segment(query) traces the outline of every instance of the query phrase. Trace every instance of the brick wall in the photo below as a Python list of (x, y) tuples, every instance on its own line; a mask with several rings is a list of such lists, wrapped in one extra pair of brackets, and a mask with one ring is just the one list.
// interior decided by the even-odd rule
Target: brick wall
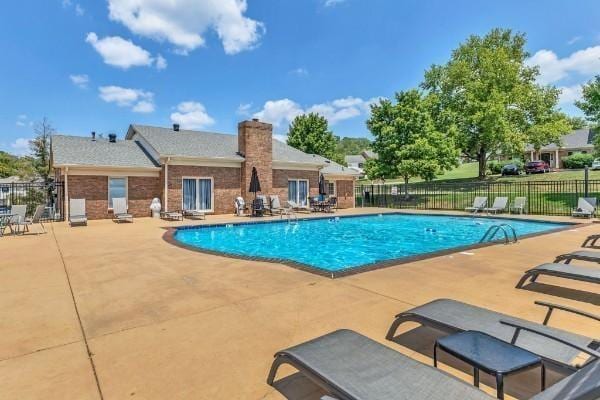
[(128, 177), (128, 211), (135, 217), (143, 217), (150, 216), (150, 209), (149, 209), (152, 199), (156, 197), (160, 198), (161, 193), (160, 186), (160, 179), (157, 177)]
[(193, 166), (169, 165), (168, 170), (168, 210), (176, 210), (182, 208), (182, 181), (183, 177), (212, 177), (214, 184), (214, 202), (213, 206), (215, 214), (228, 214), (234, 212), (234, 202), (236, 197), (240, 195), (241, 169), (232, 167), (207, 167)]
[(245, 156), (245, 160), (242, 164), (241, 173), (241, 195), (246, 199), (251, 197), (248, 192), (253, 166), (257, 169), (262, 191), (266, 194), (271, 192), (273, 185), (272, 160), (272, 125), (254, 120), (252, 121), (243, 121), (238, 124), (238, 151)]
[(287, 170), (273, 169), (273, 188), (270, 194), (278, 195), (282, 206), (285, 206), (288, 198), (288, 180), (295, 179), (307, 179), (309, 182), (309, 196), (318, 196), (318, 191), (319, 171)]
[(338, 201), (338, 208), (354, 208), (354, 180), (336, 180), (336, 193)]

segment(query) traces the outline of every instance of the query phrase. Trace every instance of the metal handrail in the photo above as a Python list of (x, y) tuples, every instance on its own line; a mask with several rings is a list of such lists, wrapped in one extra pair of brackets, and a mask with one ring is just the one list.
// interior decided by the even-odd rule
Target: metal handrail
[[(504, 244), (515, 243), (518, 241), (517, 235), (515, 229), (509, 224), (504, 223), (502, 224), (498, 224), (490, 226), (478, 243), (483, 243), (494, 238), (499, 229), (504, 233)], [(510, 229), (510, 235), (507, 228)]]

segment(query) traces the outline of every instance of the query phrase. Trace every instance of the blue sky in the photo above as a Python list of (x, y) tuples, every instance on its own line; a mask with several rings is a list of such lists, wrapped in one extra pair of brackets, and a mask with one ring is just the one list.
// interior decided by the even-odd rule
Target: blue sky
[(304, 111), (317, 111), (327, 116), (334, 134), (345, 136), (369, 136), (365, 125), (370, 100), (416, 86), (430, 64), (447, 62), (451, 51), (470, 34), (484, 34), (495, 26), (508, 28), (527, 33), (531, 62), (542, 66), (541, 82), (564, 88), (561, 106), (570, 114), (579, 114), (572, 103), (580, 94), (580, 85), (600, 71), (600, 6), (597, 1), (505, 1), (294, 0), (70, 0), (7, 1), (0, 16), (0, 50), (3, 56), (0, 66), (0, 149), (23, 154), (28, 139), (33, 136), (32, 124), (46, 115), (59, 133), (86, 135), (91, 131), (123, 135), (130, 123), (170, 126), (174, 121), (188, 127), (235, 134), (238, 121), (256, 116), (275, 124), (276, 134), (285, 135), (290, 118)]

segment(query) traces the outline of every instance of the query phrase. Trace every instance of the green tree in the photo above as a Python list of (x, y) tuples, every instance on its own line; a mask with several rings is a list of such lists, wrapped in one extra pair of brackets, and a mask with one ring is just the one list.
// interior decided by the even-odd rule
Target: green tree
[(584, 118), (577, 116), (567, 116), (567, 118), (571, 126), (571, 129), (575, 130), (580, 129), (587, 128), (589, 125), (585, 118)]
[(345, 156), (350, 155), (354, 155), (359, 154), (363, 151), (371, 148), (371, 141), (366, 138), (356, 138), (346, 137), (340, 138), (336, 137), (336, 149), (335, 151), (339, 159), (344, 160)]
[(528, 54), (524, 49), (526, 41), (524, 34), (514, 34), (509, 29), (494, 29), (483, 37), (472, 35), (453, 52), (450, 61), (444, 65), (434, 65), (426, 72), (423, 86), (435, 99), (434, 119), (439, 131), (456, 131), (456, 140), (463, 154), (479, 163), (479, 178), (485, 178), (487, 160), (498, 153), (509, 154), (521, 153), (527, 143), (535, 142), (536, 146), (557, 142), (566, 131), (565, 116), (557, 112), (559, 90), (553, 87), (535, 84), (540, 69), (525, 64)]
[(596, 125), (600, 125), (600, 75), (596, 75), (594, 78), (582, 86), (582, 100), (575, 102), (576, 106), (582, 110), (586, 116), (588, 120), (592, 121)]
[(390, 100), (385, 99), (371, 106), (371, 117), (366, 123), (374, 138), (372, 148), (378, 155), (378, 159), (370, 160), (366, 166), (366, 173), (371, 179), (402, 176), (405, 181), (405, 194), (408, 198), (408, 183), (410, 178), (418, 176), (426, 180), (432, 180), (440, 173), (457, 165), (458, 151), (452, 137), (437, 130), (431, 115), (431, 103), (417, 90), (397, 92), (395, 98), (397, 103), (393, 104)]
[(317, 154), (329, 159), (336, 159), (336, 154), (335, 150), (336, 146), (336, 141), (334, 136), (328, 127), (328, 122), (326, 118), (316, 113), (310, 113), (308, 114), (300, 115), (295, 118), (290, 125), (287, 140), (287, 144), (309, 154)]
[(50, 145), (51, 135), (55, 132), (51, 124), (45, 116), (43, 120), (37, 123), (34, 128), (35, 138), (30, 141), (30, 149), (34, 157), (34, 166), (37, 173), (46, 183), (49, 179), (50, 171)]

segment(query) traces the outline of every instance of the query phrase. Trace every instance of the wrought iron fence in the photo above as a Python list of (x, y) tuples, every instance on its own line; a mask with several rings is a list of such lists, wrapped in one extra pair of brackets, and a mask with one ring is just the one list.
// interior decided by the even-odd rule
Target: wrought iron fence
[[(490, 207), (495, 197), (508, 197), (510, 204), (518, 197), (527, 197), (527, 212), (531, 214), (550, 215), (569, 215), (576, 206), (579, 197), (595, 197), (600, 198), (600, 180), (571, 180), (567, 181), (544, 181), (441, 183), (430, 182), (409, 184), (388, 184), (356, 185), (356, 207), (377, 207), (444, 210), (462, 210), (472, 205), (475, 197), (480, 196), (487, 197)], [(408, 195), (404, 194), (407, 188)]]
[(64, 182), (58, 182), (47, 183), (39, 182), (34, 182), (32, 183), (0, 183), (0, 211), (8, 210), (12, 205), (27, 205), (27, 215), (31, 216), (34, 212), (37, 206), (42, 205), (46, 207), (43, 217), (44, 220), (54, 220), (59, 221), (64, 219), (63, 205), (64, 191)]

